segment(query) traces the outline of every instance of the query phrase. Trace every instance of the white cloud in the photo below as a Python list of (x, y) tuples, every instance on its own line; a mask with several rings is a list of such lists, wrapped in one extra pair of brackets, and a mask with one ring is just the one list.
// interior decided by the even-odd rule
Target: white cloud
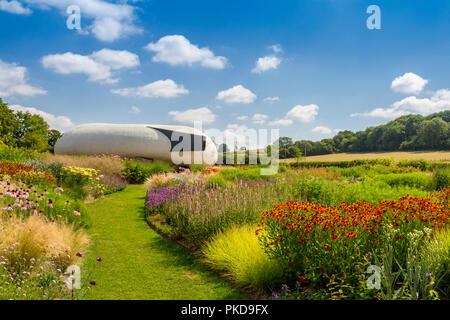
[(8, 12), (13, 14), (24, 15), (28, 15), (32, 13), (32, 11), (28, 8), (23, 7), (23, 5), (19, 2), (15, 0), (10, 1), (4, 0), (0, 0), (0, 11), (3, 11)]
[(74, 125), (70, 118), (63, 116), (56, 116), (52, 114), (46, 112), (32, 107), (26, 107), (19, 105), (12, 105), (8, 107), (15, 111), (26, 112), (37, 115), (41, 116), (49, 125), (50, 129), (56, 129), (61, 131)]
[(220, 69), (224, 69), (227, 63), (227, 58), (220, 56), (215, 56), (213, 52), (206, 47), (200, 48), (196, 45), (191, 44), (188, 39), (181, 35), (171, 35), (160, 38), (156, 43), (150, 43), (144, 48), (157, 54), (151, 59), (155, 62), (164, 62), (173, 66), (182, 65), (186, 65), (191, 66), (195, 64), (199, 64), (205, 68)]
[(421, 92), (424, 88), (428, 82), (428, 81), (413, 73), (410, 72), (394, 79), (391, 84), (392, 89), (397, 92), (409, 94), (417, 94)]
[(136, 54), (123, 50), (124, 51), (105, 49), (103, 49), (86, 56), (69, 52), (62, 54), (48, 55), (41, 58), (41, 62), (44, 67), (52, 70), (57, 73), (66, 75), (71, 74), (83, 74), (88, 76), (88, 80), (91, 81), (110, 84), (118, 82), (119, 79), (113, 77), (112, 71), (139, 66), (139, 58)]
[(243, 116), (239, 116), (238, 115), (237, 120), (241, 121), (245, 121), (248, 120), (248, 116), (244, 115)]
[(256, 65), (254, 69), (252, 69), (252, 73), (262, 73), (272, 69), (277, 69), (280, 63), (281, 63), (281, 59), (277, 57), (273, 56), (264, 56), (266, 57), (262, 57), (257, 60)]
[(309, 105), (301, 106), (303, 105), (298, 105), (294, 107), (287, 113), (286, 118), (298, 121), (298, 122), (307, 123), (313, 121), (318, 114), (318, 110), (319, 108), (316, 104), (311, 104)]
[(328, 127), (322, 126), (318, 126), (314, 128), (313, 127), (312, 132), (316, 132), (321, 134), (328, 135), (334, 132), (332, 131), (334, 130), (329, 129)]
[(433, 93), (433, 95), (429, 98), (418, 98), (415, 96), (411, 96), (403, 99), (392, 104), (391, 108), (377, 108), (365, 113), (357, 113), (351, 114), (351, 117), (361, 116), (376, 117), (386, 119), (394, 119), (407, 114), (417, 114), (426, 115), (446, 110), (450, 110), (450, 90), (446, 89), (442, 89)]
[(137, 106), (132, 106), (129, 112), (130, 114), (134, 114), (137, 115), (141, 113), (141, 112), (140, 108), (136, 107)]
[(264, 102), (273, 103), (278, 101), (281, 99), (277, 96), (273, 96), (275, 97), (267, 97), (263, 99)]
[(7, 97), (15, 95), (30, 96), (47, 93), (45, 90), (32, 86), (28, 84), (26, 76), (27, 68), (13, 63), (9, 63), (5, 62), (0, 59), (0, 97)]
[(27, 3), (39, 9), (56, 9), (60, 11), (62, 15), (67, 16), (66, 9), (72, 5), (76, 5), (80, 7), (82, 16), (82, 24), (86, 21), (91, 21), (92, 23), (80, 33), (88, 33), (90, 30), (99, 41), (112, 42), (131, 34), (139, 33), (143, 30), (134, 25), (136, 7), (125, 3), (113, 3), (103, 0), (22, 0)]
[(279, 53), (283, 51), (281, 45), (279, 44), (274, 44), (276, 45), (269, 46), (269, 50), (270, 49), (274, 51), (274, 53)]
[(251, 119), (253, 123), (259, 125), (263, 125), (266, 121), (268, 117), (267, 115), (257, 113), (253, 115), (252, 119)]
[(99, 51), (94, 52), (91, 57), (98, 62), (108, 66), (113, 70), (118, 70), (124, 68), (131, 68), (136, 67), (140, 65), (140, 61), (138, 55), (125, 50), (119, 51), (121, 50), (113, 50), (105, 48)]
[(194, 109), (190, 109), (185, 111), (170, 111), (169, 113), (172, 117), (173, 121), (181, 123), (192, 124), (197, 121), (199, 121), (203, 124), (208, 124), (214, 122), (217, 116), (208, 108), (203, 107), (203, 108)]
[(269, 122), (270, 125), (273, 126), (289, 126), (293, 124), (293, 121), (290, 119), (280, 119), (278, 120), (277, 120)]
[(254, 102), (257, 98), (257, 96), (251, 91), (247, 89), (241, 85), (237, 85), (227, 90), (221, 91), (218, 93), (216, 99), (221, 100), (225, 101), (224, 102), (229, 104), (234, 103), (239, 103), (248, 104)]
[(123, 96), (129, 96), (151, 98), (168, 98), (177, 97), (183, 94), (188, 94), (189, 92), (183, 85), (179, 85), (169, 78), (165, 80), (159, 80), (140, 87), (134, 88), (129, 88), (117, 89), (111, 90), (112, 93), (117, 94)]

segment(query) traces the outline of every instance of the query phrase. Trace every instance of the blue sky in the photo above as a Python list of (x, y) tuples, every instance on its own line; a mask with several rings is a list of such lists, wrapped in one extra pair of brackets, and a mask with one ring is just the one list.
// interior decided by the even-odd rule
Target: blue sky
[[(386, 122), (400, 115), (411, 113), (427, 114), (450, 109), (450, 55), (450, 1), (361, 1), (357, 0), (259, 1), (188, 1), (158, 0), (146, 1), (66, 0), (0, 0), (0, 97), (17, 110), (27, 110), (44, 115), (54, 127), (65, 131), (74, 125), (92, 122), (170, 124), (191, 124), (194, 119), (204, 121), (204, 127), (230, 131), (248, 128), (280, 128), (280, 135), (301, 139), (318, 140), (332, 136), (339, 130), (346, 129), (354, 131)], [(81, 30), (68, 30), (66, 8), (73, 4), (81, 8)], [(366, 25), (368, 5), (377, 5), (381, 11), (381, 29), (369, 30)]]

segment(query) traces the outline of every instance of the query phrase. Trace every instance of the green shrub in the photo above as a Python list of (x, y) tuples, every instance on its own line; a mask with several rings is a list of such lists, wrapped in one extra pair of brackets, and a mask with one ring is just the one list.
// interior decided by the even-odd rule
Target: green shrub
[(397, 166), (402, 167), (413, 167), (418, 168), (423, 171), (426, 171), (429, 166), (429, 162), (423, 159), (403, 159), (398, 162)]
[(161, 173), (167, 173), (173, 171), (173, 167), (169, 164), (165, 162), (161, 162), (159, 161), (151, 163), (140, 162), (136, 161), (125, 161), (125, 168), (122, 173), (122, 176), (131, 184), (141, 184), (145, 182), (145, 180), (154, 174)]
[(0, 162), (17, 162), (21, 163), (35, 159), (39, 159), (42, 155), (36, 151), (28, 149), (23, 148), (3, 147), (1, 148), (0, 149)]
[(400, 174), (390, 174), (380, 175), (374, 178), (377, 180), (384, 182), (392, 187), (407, 186), (424, 190), (431, 188), (432, 182), (432, 178), (422, 173), (404, 173)]
[(211, 241), (206, 244), (202, 251), (205, 257), (204, 261), (214, 269), (223, 272), (239, 285), (244, 286), (250, 285), (257, 288), (266, 289), (271, 287), (279, 283), (283, 276), (283, 269), (277, 260), (269, 258), (265, 252), (255, 233), (257, 227), (253, 225), (245, 225), (232, 227), (223, 232), (219, 232)]
[(432, 180), (432, 184), (435, 190), (445, 189), (449, 187), (450, 183), (450, 169), (438, 169), (433, 172)]

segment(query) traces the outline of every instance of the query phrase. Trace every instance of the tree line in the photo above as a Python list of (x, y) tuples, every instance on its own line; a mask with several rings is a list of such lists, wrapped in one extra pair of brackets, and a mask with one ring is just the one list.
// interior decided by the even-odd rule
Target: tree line
[(354, 132), (347, 130), (341, 131), (332, 138), (317, 141), (301, 140), (294, 142), (292, 138), (282, 136), (279, 140), (279, 146), (280, 158), (297, 158), (300, 151), (303, 155), (319, 155), (343, 152), (368, 152), (391, 151), (446, 150), (450, 150), (450, 111), (444, 111), (426, 116), (416, 115), (406, 115), (398, 118), (385, 124), (374, 127), (370, 127), (363, 131)]
[(9, 108), (7, 104), (5, 104), (0, 97), (0, 145), (6, 145), (12, 147), (18, 147), (27, 148), (39, 151), (43, 151), (52, 150), (57, 140), (61, 137), (61, 133), (57, 130), (51, 129), (46, 121), (40, 116), (27, 112), (15, 111)]

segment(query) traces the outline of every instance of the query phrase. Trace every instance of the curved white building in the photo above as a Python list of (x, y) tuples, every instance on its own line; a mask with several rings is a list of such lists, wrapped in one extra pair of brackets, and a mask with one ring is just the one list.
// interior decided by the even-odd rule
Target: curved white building
[(168, 161), (178, 165), (199, 164), (206, 164), (211, 165), (215, 164), (218, 158), (218, 153), (215, 145), (211, 139), (200, 131), (190, 127), (182, 126), (127, 124), (114, 124), (93, 123), (78, 126), (64, 133), (55, 146), (55, 154), (82, 155), (94, 155), (105, 154)]

